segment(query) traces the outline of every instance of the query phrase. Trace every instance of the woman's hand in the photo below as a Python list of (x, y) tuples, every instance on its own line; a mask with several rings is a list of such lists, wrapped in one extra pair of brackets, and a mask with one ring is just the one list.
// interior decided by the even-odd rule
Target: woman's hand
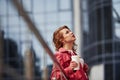
[(74, 67), (75, 69), (78, 65), (75, 61), (71, 61), (70, 64), (70, 66), (68, 67), (71, 67), (74, 71)]

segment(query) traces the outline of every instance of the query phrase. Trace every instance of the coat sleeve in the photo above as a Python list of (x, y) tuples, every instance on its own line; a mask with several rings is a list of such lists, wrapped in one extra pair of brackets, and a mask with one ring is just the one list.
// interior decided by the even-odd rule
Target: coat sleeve
[[(75, 72), (68, 66), (66, 67), (65, 68), (66, 64), (69, 65), (69, 63), (65, 63), (62, 55), (58, 54), (56, 55), (55, 56), (57, 60), (60, 64), (60, 65), (65, 72), (68, 78), (69, 78), (69, 75)], [(55, 80), (62, 80), (60, 79), (64, 80), (65, 80), (65, 79), (59, 69), (54, 63), (53, 66), (51, 74), (51, 80), (57, 79)]]
[(89, 69), (88, 65), (85, 63), (84, 64), (83, 70), (86, 72), (84, 73), (88, 73)]

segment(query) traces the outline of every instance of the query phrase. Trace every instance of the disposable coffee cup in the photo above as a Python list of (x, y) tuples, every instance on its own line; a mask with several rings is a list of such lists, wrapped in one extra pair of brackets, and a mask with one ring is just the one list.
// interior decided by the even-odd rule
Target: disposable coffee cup
[(72, 61), (74, 61), (79, 65), (75, 68), (73, 69), (75, 70), (79, 70), (80, 68), (80, 59), (78, 55), (75, 55), (71, 57)]
[(83, 69), (84, 66), (84, 59), (82, 58), (80, 58), (80, 62), (82, 66)]

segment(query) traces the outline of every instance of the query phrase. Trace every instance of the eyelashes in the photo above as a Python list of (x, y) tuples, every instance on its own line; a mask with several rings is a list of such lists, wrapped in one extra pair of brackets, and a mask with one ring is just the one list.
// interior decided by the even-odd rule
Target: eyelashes
[(70, 32), (68, 31), (67, 30), (65, 34), (68, 34)]

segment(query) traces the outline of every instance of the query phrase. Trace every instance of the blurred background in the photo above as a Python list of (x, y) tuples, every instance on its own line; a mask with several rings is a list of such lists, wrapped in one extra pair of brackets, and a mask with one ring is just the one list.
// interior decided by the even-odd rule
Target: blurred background
[[(55, 30), (59, 27), (65, 25), (67, 25), (75, 34), (77, 38), (76, 42), (78, 46), (77, 53), (83, 57), (90, 68), (89, 75), (90, 80), (119, 80), (120, 78), (120, 0), (17, 0), (19, 2), (20, 6), (24, 7), (25, 12), (24, 13), (28, 15), (34, 25), (41, 35), (43, 39), (54, 54), (55, 50), (54, 46), (52, 42), (52, 35)], [(38, 39), (35, 35), (33, 31), (28, 27), (30, 22), (26, 22), (26, 17), (21, 14), (23, 12), (17, 8), (16, 7), (14, 2), (15, 0), (0, 0), (0, 80), (49, 80), (50, 75), (52, 67), (53, 62), (54, 63), (46, 51), (43, 47)]]

